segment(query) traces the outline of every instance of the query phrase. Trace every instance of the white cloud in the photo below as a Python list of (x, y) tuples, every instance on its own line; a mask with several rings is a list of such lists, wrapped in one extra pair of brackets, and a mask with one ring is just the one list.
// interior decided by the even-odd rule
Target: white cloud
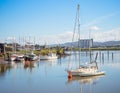
[(93, 32), (91, 37), (95, 40), (93, 41), (98, 41), (102, 42), (106, 41), (110, 41), (114, 40), (115, 41), (120, 40), (120, 28), (115, 28), (117, 29), (108, 30), (110, 31), (99, 32), (95, 31), (97, 32)]
[(64, 32), (66, 33), (55, 35), (53, 35), (49, 36), (51, 35), (47, 36), (40, 36), (40, 42), (41, 40), (40, 44), (44, 44), (46, 42), (48, 44), (59, 44), (67, 42), (71, 42), (72, 41), (73, 33), (74, 32), (69, 32), (71, 31), (67, 32)]
[(92, 30), (98, 30), (100, 29), (96, 26), (92, 26), (88, 29), (90, 30), (94, 31)]
[[(50, 44), (59, 44), (69, 42), (71, 42), (73, 37), (73, 33), (72, 31), (68, 31), (66, 32), (61, 34), (53, 35), (48, 35), (36, 37), (35, 42), (35, 43), (43, 45), (44, 44), (46, 43), (47, 45)], [(116, 40), (120, 40), (120, 28), (113, 29), (108, 31), (104, 31), (104, 32), (99, 30), (99, 32), (98, 29), (100, 29), (96, 26), (93, 26), (91, 31), (91, 35), (90, 37), (94, 39), (94, 41), (98, 41), (102, 42), (107, 41), (114, 40), (118, 41)], [(89, 38), (89, 33), (88, 34), (84, 33), (83, 35), (82, 31), (80, 36), (82, 39), (86, 39)], [(78, 36), (76, 32), (74, 41), (78, 40)], [(34, 37), (31, 37), (31, 42), (33, 42), (34, 44)], [(10, 39), (8, 40), (15, 39), (10, 37), (7, 39)], [(21, 37), (21, 42), (24, 42), (22, 38), (24, 37)], [(97, 31), (92, 31), (93, 29), (96, 30), (97, 30)]]
[[(117, 29), (113, 29), (108, 31), (101, 32), (103, 31), (91, 31), (91, 38), (95, 39), (94, 40), (94, 41), (98, 41), (101, 42), (114, 40), (115, 41), (120, 40), (120, 28), (115, 28)], [(57, 35), (45, 36), (40, 37), (40, 41), (42, 41), (39, 43), (44, 44), (46, 42), (48, 44), (59, 44), (67, 42), (71, 42), (71, 40), (72, 42), (73, 32), (69, 32), (71, 31), (67, 32), (66, 32), (62, 34)], [(89, 38), (89, 35), (83, 34), (81, 32), (81, 38), (84, 39)], [(100, 29), (99, 28), (95, 26), (94, 25), (92, 29), (96, 30)], [(75, 33), (75, 37), (74, 41), (76, 41), (78, 37), (77, 33), (76, 35)]]
[(15, 41), (17, 39), (14, 37), (8, 37), (7, 40)]
[(1, 39), (0, 38), (0, 43), (4, 43), (5, 42)]

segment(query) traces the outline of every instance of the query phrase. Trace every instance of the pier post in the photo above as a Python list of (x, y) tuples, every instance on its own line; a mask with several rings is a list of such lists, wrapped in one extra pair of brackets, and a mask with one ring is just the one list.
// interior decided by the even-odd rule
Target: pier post
[(101, 63), (101, 50), (99, 50), (99, 57)]
[(114, 58), (113, 52), (112, 53), (112, 62)]
[(104, 65), (104, 53), (102, 53), (102, 62)]
[(108, 59), (109, 61), (109, 50), (107, 51)]

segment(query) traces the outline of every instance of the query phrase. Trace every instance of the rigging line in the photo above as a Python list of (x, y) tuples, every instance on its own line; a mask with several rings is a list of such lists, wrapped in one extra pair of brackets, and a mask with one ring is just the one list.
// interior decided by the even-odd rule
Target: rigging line
[(70, 66), (71, 55), (72, 53), (73, 44), (72, 44), (74, 40), (76, 28), (77, 20), (77, 14), (78, 10), (76, 11), (75, 22), (73, 32), (72, 41), (71, 45), (70, 54), (68, 66), (68, 70)]

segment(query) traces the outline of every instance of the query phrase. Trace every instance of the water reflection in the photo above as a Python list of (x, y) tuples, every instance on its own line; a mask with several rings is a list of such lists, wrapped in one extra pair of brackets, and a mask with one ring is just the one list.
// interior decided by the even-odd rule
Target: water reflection
[(76, 76), (71, 78), (73, 79), (68, 79), (68, 83), (75, 82), (75, 81), (80, 82), (85, 84), (86, 83), (91, 83), (97, 80), (100, 80), (98, 79), (106, 76), (104, 75), (98, 75), (100, 76), (94, 76), (84, 77)]
[(49, 64), (51, 66), (55, 66), (57, 64), (57, 60), (55, 59), (53, 60), (43, 60), (39, 62), (46, 65), (47, 64)]
[(29, 69), (31, 73), (32, 72), (33, 68), (35, 68), (35, 67), (40, 65), (38, 63), (37, 66), (35, 61), (25, 61), (23, 63), (24, 65), (24, 69)]
[(0, 76), (6, 75), (5, 74), (6, 72), (11, 70), (12, 69), (16, 69), (16, 70), (20, 68), (29, 69), (30, 69), (30, 73), (31, 72), (33, 71), (31, 70), (37, 66), (39, 66), (39, 62), (36, 63), (35, 61), (31, 61), (21, 62), (17, 62), (17, 63), (14, 61), (8, 62), (10, 61), (6, 61), (1, 63), (0, 64)]
[[(71, 79), (72, 80), (68, 79), (67, 84), (70, 85), (74, 85), (72, 84), (76, 83), (74, 84), (79, 83), (80, 91), (78, 92), (82, 93), (86, 93), (87, 90), (87, 93), (93, 93), (92, 88), (93, 85), (97, 85), (97, 83), (98, 83), (100, 78), (105, 77), (105, 75), (99, 75), (101, 76), (96, 76), (86, 77), (82, 77), (76, 76)], [(73, 87), (72, 86), (70, 90), (69, 88), (69, 93), (75, 93), (75, 90), (72, 90)], [(90, 87), (89, 88), (89, 89), (86, 88)]]
[(12, 65), (10, 64), (5, 63), (1, 63), (0, 66), (0, 76), (5, 76), (3, 75), (7, 72), (6, 71), (11, 69), (12, 67)]

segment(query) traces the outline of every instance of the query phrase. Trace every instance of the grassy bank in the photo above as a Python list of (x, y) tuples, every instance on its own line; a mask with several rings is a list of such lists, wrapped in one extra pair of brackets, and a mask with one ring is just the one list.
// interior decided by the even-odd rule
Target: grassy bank
[(89, 51), (89, 50), (93, 51), (97, 50), (98, 52), (99, 50), (102, 51), (110, 50), (108, 51), (113, 50), (120, 50), (120, 47), (98, 47), (96, 48), (75, 48), (71, 49), (77, 51), (79, 50), (84, 51)]
[[(59, 48), (54, 48), (48, 49), (44, 48), (46, 49), (36, 50), (24, 50), (16, 51), (16, 53), (21, 54), (31, 53), (32, 52), (39, 56), (40, 55), (49, 55), (47, 54), (51, 52), (52, 53), (56, 53), (59, 57), (64, 56), (70, 55), (65, 53), (66, 50), (63, 48), (61, 48), (57, 47)], [(82, 49), (78, 48), (72, 48), (73, 51), (80, 51), (78, 50), (85, 51), (90, 51), (88, 50), (95, 51), (106, 51), (117, 50), (115, 51), (120, 50), (120, 47), (98, 47), (96, 48), (89, 48), (91, 49), (87, 48), (80, 48)], [(0, 58), (7, 58), (9, 54), (10, 56), (12, 53), (12, 51), (6, 51), (6, 53), (4, 54), (0, 54)], [(67, 50), (69, 51), (72, 49)]]

